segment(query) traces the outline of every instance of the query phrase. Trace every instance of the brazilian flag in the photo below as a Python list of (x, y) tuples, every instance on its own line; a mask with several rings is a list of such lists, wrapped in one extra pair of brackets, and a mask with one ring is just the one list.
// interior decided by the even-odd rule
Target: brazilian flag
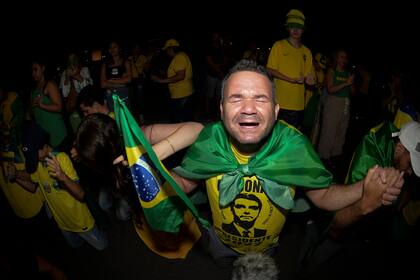
[(168, 172), (162, 163), (157, 157), (135, 120), (124, 103), (118, 96), (113, 95), (114, 105), (115, 119), (122, 134), (125, 146), (127, 158), (135, 188), (146, 218), (150, 226), (156, 230), (174, 233), (178, 231), (183, 222), (184, 212), (187, 208), (205, 228), (209, 227), (209, 222), (200, 217), (197, 210), (189, 199)]

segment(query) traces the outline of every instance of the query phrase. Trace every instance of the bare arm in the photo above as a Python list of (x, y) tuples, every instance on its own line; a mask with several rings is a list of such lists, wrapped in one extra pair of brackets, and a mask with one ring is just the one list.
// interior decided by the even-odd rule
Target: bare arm
[(198, 185), (198, 182), (190, 179), (187, 179), (176, 174), (175, 172), (171, 171), (170, 172), (171, 175), (175, 181), (181, 188), (185, 193), (189, 193), (195, 189)]
[(304, 82), (304, 78), (303, 76), (301, 77), (293, 78), (286, 75), (282, 73), (277, 70), (271, 68), (267, 68), (271, 75), (276, 78), (279, 79), (286, 81), (290, 83), (297, 84), (301, 84)]
[(47, 85), (45, 90), (51, 101), (51, 104), (45, 104), (40, 101), (38, 106), (42, 109), (47, 111), (54, 112), (61, 112), (62, 108), (62, 100), (59, 89), (54, 81), (48, 81)]
[(307, 190), (306, 194), (313, 203), (318, 207), (325, 210), (331, 211), (335, 211), (347, 206), (353, 203), (361, 197), (363, 192), (363, 181), (360, 181), (350, 185), (340, 185), (336, 184), (324, 189), (315, 189)]
[(329, 93), (329, 94), (333, 94), (353, 84), (354, 76), (355, 75), (350, 76), (346, 81), (337, 85), (334, 85), (333, 82), (333, 71), (334, 70), (330, 69), (327, 71), (326, 80), (327, 89)]
[(33, 183), (30, 176), (27, 172), (23, 171), (16, 171), (16, 182), (21, 186), (28, 191), (32, 193), (35, 193), (37, 186), (35, 183)]
[(186, 70), (184, 69), (177, 71), (175, 75), (164, 79), (160, 78), (156, 76), (152, 76), (152, 80), (157, 82), (160, 83), (175, 83), (181, 81), (185, 79), (185, 74)]
[(61, 183), (63, 184), (73, 197), (80, 201), (83, 200), (85, 194), (79, 183), (78, 183), (74, 181), (65, 174), (62, 170), (58, 161), (56, 157), (52, 157), (52, 159), (48, 158), (46, 160), (48, 164), (48, 166), (50, 170), (50, 175)]
[(125, 60), (124, 64), (126, 71), (121, 78), (109, 79), (106, 78), (106, 65), (104, 64), (102, 65), (101, 74), (101, 87), (104, 88), (112, 88), (125, 86), (125, 85), (130, 83), (132, 79), (132, 74), (131, 65), (129, 61)]
[(195, 141), (202, 129), (203, 125), (199, 123), (195, 122), (183, 122), (185, 123), (171, 124), (158, 124), (141, 127), (147, 139), (153, 146), (154, 151), (159, 159), (162, 160), (170, 156), (176, 152), (191, 145)]
[[(369, 169), (369, 170), (364, 181), (364, 187), (362, 197), (352, 204), (336, 212), (333, 218), (331, 225), (330, 232), (336, 238), (342, 230), (360, 220), (364, 216), (374, 211), (383, 205), (390, 205), (398, 196), (404, 183), (403, 176), (404, 174), (393, 168), (389, 168), (380, 170), (376, 167)], [(381, 177), (380, 172), (384, 172)], [(385, 181), (382, 177), (385, 177)]]
[(127, 60), (126, 59), (124, 63), (126, 71), (121, 78), (117, 78), (109, 80), (107, 80), (108, 84), (112, 85), (111, 86), (111, 87), (120, 86), (124, 86), (127, 84), (131, 83), (132, 77), (132, 71), (130, 62)]

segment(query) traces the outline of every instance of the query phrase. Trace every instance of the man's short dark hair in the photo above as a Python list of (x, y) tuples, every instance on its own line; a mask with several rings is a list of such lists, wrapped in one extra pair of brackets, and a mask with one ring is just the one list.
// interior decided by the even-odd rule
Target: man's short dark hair
[(78, 96), (77, 101), (77, 108), (80, 108), (80, 105), (83, 105), (87, 107), (92, 107), (95, 102), (96, 102), (101, 105), (105, 105), (105, 95), (103, 91), (92, 85), (88, 85), (82, 89)]
[(274, 103), (275, 101), (275, 85), (274, 80), (272, 76), (266, 67), (263, 66), (258, 64), (254, 61), (245, 59), (242, 59), (242, 60), (232, 67), (226, 75), (222, 83), (221, 96), (221, 103), (223, 102), (224, 96), (225, 86), (227, 81), (230, 77), (232, 75), (238, 72), (247, 71), (254, 72), (262, 75), (268, 78), (271, 83), (272, 89), (272, 96)]

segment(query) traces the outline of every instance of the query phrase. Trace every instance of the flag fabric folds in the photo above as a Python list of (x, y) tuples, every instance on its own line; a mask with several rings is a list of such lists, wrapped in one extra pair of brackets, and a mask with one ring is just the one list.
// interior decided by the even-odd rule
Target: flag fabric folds
[(153, 229), (168, 232), (178, 232), (183, 221), (184, 217), (184, 211), (188, 208), (198, 221), (206, 228), (210, 226), (207, 220), (200, 217), (197, 210), (189, 199), (177, 184), (162, 163), (157, 157), (135, 120), (122, 100), (115, 95), (113, 96), (114, 104), (115, 119), (123, 137), (127, 158), (133, 181), (137, 193), (147, 221)]

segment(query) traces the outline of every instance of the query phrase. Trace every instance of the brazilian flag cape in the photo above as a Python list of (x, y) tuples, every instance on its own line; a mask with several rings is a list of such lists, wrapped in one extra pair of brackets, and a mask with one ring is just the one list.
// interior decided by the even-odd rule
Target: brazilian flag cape
[(385, 122), (371, 129), (369, 133), (365, 135), (358, 147), (357, 147), (350, 165), (346, 179), (346, 184), (351, 184), (364, 178), (370, 168), (377, 164), (379, 167), (389, 167), (393, 166), (395, 144), (392, 138), (398, 135), (398, 128), (390, 122)]
[(146, 139), (141, 130), (124, 103), (117, 95), (113, 96), (114, 103), (115, 119), (123, 137), (127, 157), (134, 185), (137, 193), (147, 221), (153, 229), (172, 233), (179, 232), (180, 227), (183, 222), (184, 212), (187, 208), (205, 228), (209, 227), (209, 222), (200, 217), (196, 208), (170, 175), (162, 163), (155, 154), (151, 146)]
[(306, 137), (294, 128), (281, 121), (275, 124), (272, 131), (259, 151), (250, 158), (248, 164), (239, 164), (232, 151), (230, 142), (222, 122), (209, 125), (204, 128), (196, 141), (189, 149), (183, 160), (181, 167), (174, 169), (176, 173), (184, 177), (194, 179), (205, 179), (221, 175), (219, 202), (222, 207), (228, 205), (242, 190), (244, 186), (243, 176), (256, 176), (260, 182), (267, 196), (277, 205), (285, 209), (291, 209), (293, 205), (293, 198), (290, 191), (290, 186), (299, 186), (309, 188), (322, 188), (327, 187), (331, 184), (332, 176), (330, 172), (324, 168), (317, 154)]

